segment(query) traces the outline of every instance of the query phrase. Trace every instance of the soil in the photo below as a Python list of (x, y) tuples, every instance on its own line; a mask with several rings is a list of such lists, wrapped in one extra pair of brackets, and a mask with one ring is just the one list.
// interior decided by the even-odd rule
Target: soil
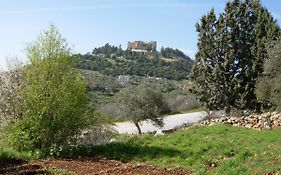
[(52, 175), (46, 169), (41, 166), (37, 164), (31, 163), (29, 163), (25, 161), (17, 159), (9, 159), (11, 160), (0, 161), (0, 174), (7, 175), (32, 175), (41, 174)]
[(0, 165), (0, 174), (11, 175), (26, 175), (45, 174), (50, 175), (53, 173), (48, 172), (49, 168), (60, 169), (65, 169), (76, 174), (81, 175), (189, 175), (181, 169), (173, 170), (175, 169), (161, 169), (150, 165), (142, 164), (133, 164), (125, 162), (103, 158), (80, 158), (78, 159), (48, 159), (36, 160), (29, 163), (24, 161), (14, 160)]

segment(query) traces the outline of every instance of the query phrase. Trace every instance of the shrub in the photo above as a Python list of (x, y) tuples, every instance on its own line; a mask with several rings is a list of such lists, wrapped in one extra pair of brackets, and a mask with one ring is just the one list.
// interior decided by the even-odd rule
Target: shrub
[(20, 119), (8, 129), (7, 142), (13, 147), (20, 150), (41, 149), (48, 149), (52, 147), (61, 147), (74, 142), (77, 135), (84, 129), (95, 122), (94, 112), (89, 110), (90, 102), (86, 89), (86, 86), (80, 72), (74, 68), (74, 61), (64, 37), (63, 39), (55, 27), (51, 26), (49, 30), (43, 32), (36, 42), (30, 44), (27, 49), (27, 55), (31, 64), (26, 67), (24, 71), (24, 78), (26, 85), (22, 91), (25, 102), (23, 106), (23, 111), (22, 118)]

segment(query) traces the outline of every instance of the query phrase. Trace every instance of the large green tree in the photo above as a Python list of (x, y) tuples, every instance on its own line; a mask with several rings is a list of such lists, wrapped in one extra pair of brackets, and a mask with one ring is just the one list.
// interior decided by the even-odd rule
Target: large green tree
[(54, 146), (59, 147), (71, 143), (75, 137), (83, 129), (91, 124), (94, 118), (88, 111), (90, 103), (86, 89), (86, 86), (79, 71), (74, 66), (74, 60), (65, 39), (61, 37), (57, 29), (53, 25), (50, 28), (42, 33), (37, 40), (29, 45), (27, 49), (27, 56), (31, 64), (27, 65), (24, 71), (24, 76), (25, 86), (22, 91), (24, 100), (22, 117), (10, 129), (8, 139), (11, 145), (19, 149), (47, 149)]
[(257, 109), (259, 106), (255, 94), (255, 86), (258, 76), (261, 75), (263, 62), (268, 56), (265, 51), (266, 43), (276, 39), (280, 34), (280, 29), (268, 11), (256, 0), (247, 0), (243, 1), (235, 0), (227, 3), (224, 12), (216, 16), (213, 9), (206, 15), (202, 17), (200, 22), (195, 26), (199, 36), (198, 43), (198, 50), (192, 72), (191, 77), (194, 86), (192, 90), (205, 107), (212, 110), (224, 109), (227, 115), (230, 113), (231, 107), (242, 109)]

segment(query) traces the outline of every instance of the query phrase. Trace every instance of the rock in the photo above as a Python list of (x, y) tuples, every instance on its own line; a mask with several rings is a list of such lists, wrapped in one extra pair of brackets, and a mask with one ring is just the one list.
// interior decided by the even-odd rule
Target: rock
[(161, 136), (165, 135), (163, 131), (162, 130), (158, 130), (155, 134), (154, 136)]
[(274, 128), (279, 127), (281, 126), (281, 114), (280, 114), (276, 112), (271, 112), (273, 113), (254, 114), (248, 115), (249, 116), (235, 117), (227, 117), (212, 119), (205, 120), (200, 122), (200, 125), (207, 126), (209, 126), (217, 123), (228, 124), (235, 126), (241, 126), (257, 130), (261, 130)]
[(111, 139), (110, 139), (109, 143), (113, 143), (117, 142), (117, 140), (113, 138)]

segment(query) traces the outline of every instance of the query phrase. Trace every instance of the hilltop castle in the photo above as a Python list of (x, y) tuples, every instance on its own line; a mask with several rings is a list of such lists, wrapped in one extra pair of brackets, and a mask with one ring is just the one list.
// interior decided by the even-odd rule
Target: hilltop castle
[(155, 41), (146, 42), (142, 41), (136, 41), (130, 42), (129, 40), (128, 44), (128, 48), (127, 49), (132, 51), (141, 52), (155, 52), (156, 50), (156, 48), (157, 42)]

